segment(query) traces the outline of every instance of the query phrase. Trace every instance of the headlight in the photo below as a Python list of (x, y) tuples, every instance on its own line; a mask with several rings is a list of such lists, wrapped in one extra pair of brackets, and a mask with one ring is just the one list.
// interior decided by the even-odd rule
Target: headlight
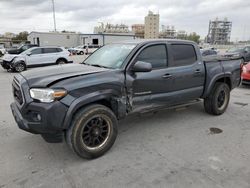
[(62, 89), (54, 89), (44, 88), (46, 89), (38, 88), (32, 88), (34, 89), (30, 89), (30, 94), (31, 98), (38, 100), (41, 102), (48, 103), (52, 102), (57, 99), (64, 97), (67, 93), (67, 91)]
[(235, 58), (240, 57), (240, 54), (235, 54), (231, 56)]
[(247, 73), (247, 68), (244, 66), (243, 65), (242, 71), (243, 73)]

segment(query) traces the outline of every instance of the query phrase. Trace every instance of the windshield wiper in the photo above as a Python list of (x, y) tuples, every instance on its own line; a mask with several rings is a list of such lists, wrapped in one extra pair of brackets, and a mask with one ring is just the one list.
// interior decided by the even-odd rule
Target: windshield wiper
[(109, 67), (97, 64), (87, 64), (89, 65), (97, 67), (106, 68), (111, 68)]

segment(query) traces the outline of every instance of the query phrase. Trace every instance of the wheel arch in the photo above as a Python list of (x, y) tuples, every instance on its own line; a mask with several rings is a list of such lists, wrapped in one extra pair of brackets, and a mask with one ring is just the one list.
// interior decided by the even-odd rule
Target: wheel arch
[(229, 86), (230, 90), (232, 89), (232, 83), (231, 74), (229, 73), (227, 74), (223, 74), (219, 75), (212, 80), (211, 81), (209, 85), (208, 84), (207, 89), (204, 93), (203, 98), (207, 97), (213, 88), (216, 83), (220, 82), (225, 83)]
[(74, 115), (75, 114), (80, 110), (83, 108), (92, 104), (100, 104), (105, 106), (112, 110), (115, 115), (116, 115), (117, 119), (121, 119), (121, 118), (125, 117), (126, 113), (126, 103), (125, 98), (120, 98), (116, 96), (115, 96), (111, 93), (105, 93), (107, 94), (103, 94), (89, 97), (84, 96), (77, 99), (71, 104), (66, 114), (63, 126), (63, 129), (68, 129), (70, 125), (70, 123)]
[(64, 60), (67, 64), (68, 60), (67, 59), (63, 57), (59, 57), (56, 61), (57, 65), (59, 61), (60, 60)]

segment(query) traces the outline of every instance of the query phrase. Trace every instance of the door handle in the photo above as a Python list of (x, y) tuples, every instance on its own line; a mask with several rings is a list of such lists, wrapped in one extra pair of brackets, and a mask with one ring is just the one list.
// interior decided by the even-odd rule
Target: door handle
[(172, 78), (172, 75), (167, 73), (168, 74), (163, 75), (162, 78), (166, 78), (167, 79)]
[(198, 70), (195, 70), (195, 74), (201, 74), (201, 70), (200, 69), (196, 69)]

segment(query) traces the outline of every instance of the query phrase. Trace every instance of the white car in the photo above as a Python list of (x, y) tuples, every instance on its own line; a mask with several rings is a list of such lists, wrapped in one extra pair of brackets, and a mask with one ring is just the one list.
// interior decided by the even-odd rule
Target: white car
[(0, 47), (0, 58), (2, 56), (6, 53), (6, 49), (2, 47)]
[(27, 67), (46, 66), (46, 65), (59, 64), (71, 63), (74, 61), (70, 61), (69, 58), (70, 55), (69, 51), (64, 48), (60, 47), (34, 47), (25, 51), (20, 54), (6, 54), (3, 56), (1, 64), (4, 69), (11, 70), (19, 72), (26, 70)]
[(87, 54), (91, 54), (101, 46), (95, 45), (81, 45), (83, 46), (78, 46), (74, 48), (73, 47), (73, 52), (74, 52), (79, 55)]

